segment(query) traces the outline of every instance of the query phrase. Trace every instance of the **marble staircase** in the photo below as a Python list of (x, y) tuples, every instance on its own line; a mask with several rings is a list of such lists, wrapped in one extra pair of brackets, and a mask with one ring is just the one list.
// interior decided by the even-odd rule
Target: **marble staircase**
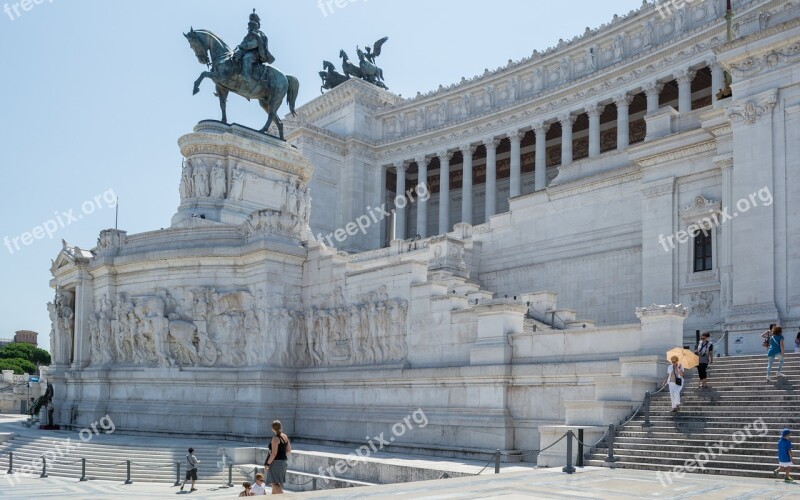
[[(765, 355), (717, 358), (709, 371), (709, 388), (699, 390), (695, 370), (682, 393), (682, 407), (678, 413), (672, 413), (669, 394), (667, 389), (653, 396), (650, 411), (651, 428), (643, 428), (644, 415), (641, 411), (624, 427), (618, 428), (614, 444), (614, 454), (619, 460), (614, 467), (650, 470), (665, 473), (679, 471), (768, 478), (777, 465), (777, 443), (782, 429), (787, 427), (797, 432), (800, 427), (800, 415), (796, 412), (800, 405), (800, 354), (787, 354), (782, 377), (776, 377), (777, 360), (770, 383), (765, 380), (767, 359)], [(586, 464), (590, 466), (604, 466), (608, 450), (605, 442), (592, 450)], [(705, 462), (701, 468), (695, 463), (698, 459)]]

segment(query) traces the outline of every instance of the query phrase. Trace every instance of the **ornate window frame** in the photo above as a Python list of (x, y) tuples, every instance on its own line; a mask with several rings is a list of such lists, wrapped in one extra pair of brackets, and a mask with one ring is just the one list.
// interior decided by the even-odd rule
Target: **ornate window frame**
[[(683, 287), (693, 287), (719, 283), (719, 248), (718, 243), (720, 238), (721, 228), (719, 224), (722, 206), (721, 202), (705, 198), (702, 194), (694, 198), (693, 202), (681, 209), (679, 213), (682, 228), (688, 232), (691, 238), (684, 251), (680, 264), (683, 277), (682, 281)], [(694, 228), (708, 228), (709, 222), (712, 245), (712, 270), (694, 272)]]

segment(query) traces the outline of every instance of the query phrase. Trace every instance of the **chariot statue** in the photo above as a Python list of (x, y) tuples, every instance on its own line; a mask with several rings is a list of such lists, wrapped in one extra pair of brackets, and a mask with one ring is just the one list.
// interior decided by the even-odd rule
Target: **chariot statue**
[(359, 61), (357, 65), (350, 61), (349, 57), (344, 50), (340, 50), (339, 56), (342, 60), (342, 73), (337, 72), (333, 64), (327, 61), (323, 61), (323, 65), (324, 71), (319, 72), (322, 82), (321, 91), (328, 90), (334, 88), (352, 77), (358, 78), (384, 89), (388, 89), (384, 83), (384, 78), (382, 69), (376, 65), (376, 59), (380, 56), (383, 44), (388, 41), (388, 37), (383, 37), (374, 43), (373, 46), (366, 46), (363, 52), (358, 46), (356, 49)]
[(203, 80), (208, 77), (214, 82), (222, 113), (222, 122), (227, 124), (226, 104), (229, 91), (249, 99), (256, 99), (268, 115), (268, 119), (265, 125), (260, 131), (266, 133), (274, 120), (278, 129), (280, 139), (284, 140), (283, 124), (277, 113), (285, 97), (292, 113), (295, 117), (295, 104), (299, 90), (299, 82), (295, 77), (284, 74), (271, 64), (276, 60), (268, 48), (268, 38), (261, 30), (260, 18), (254, 10), (249, 16), (248, 31), (242, 43), (233, 50), (219, 37), (209, 30), (191, 28), (188, 33), (184, 33), (199, 62), (208, 66), (210, 70), (203, 72), (194, 84), (193, 94), (197, 94)]

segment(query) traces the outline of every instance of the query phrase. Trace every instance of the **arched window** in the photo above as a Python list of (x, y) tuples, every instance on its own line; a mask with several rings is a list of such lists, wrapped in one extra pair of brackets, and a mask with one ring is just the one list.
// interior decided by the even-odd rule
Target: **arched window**
[(695, 272), (711, 271), (713, 267), (712, 248), (712, 235), (710, 231), (706, 230), (698, 230), (693, 234), (694, 264), (693, 268)]

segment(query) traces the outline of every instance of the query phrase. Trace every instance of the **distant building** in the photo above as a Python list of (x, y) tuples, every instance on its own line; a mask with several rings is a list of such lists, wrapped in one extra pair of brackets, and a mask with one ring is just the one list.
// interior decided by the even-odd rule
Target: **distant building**
[(37, 342), (38, 333), (33, 331), (25, 330), (15, 331), (15, 335), (13, 339), (0, 339), (0, 347), (13, 343), (25, 343), (30, 344), (34, 346), (38, 346), (38, 340)]

